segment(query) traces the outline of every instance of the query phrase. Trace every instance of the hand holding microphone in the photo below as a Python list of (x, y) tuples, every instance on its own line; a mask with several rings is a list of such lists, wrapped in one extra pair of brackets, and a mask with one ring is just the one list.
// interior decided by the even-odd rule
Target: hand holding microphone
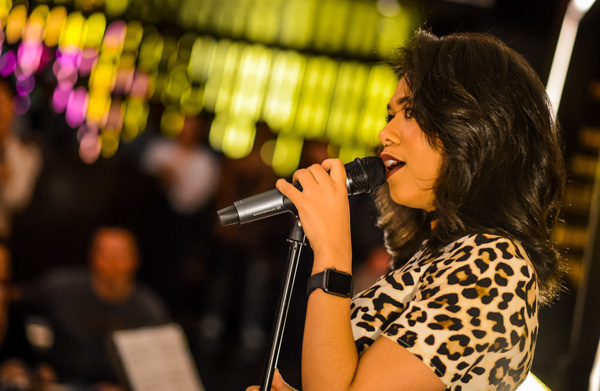
[[(275, 189), (234, 202), (234, 204), (218, 211), (220, 223), (224, 226), (234, 224), (243, 224), (280, 214), (287, 212), (296, 213), (296, 209), (293, 203), (277, 189)], [(373, 191), (383, 184), (386, 179), (386, 169), (380, 157), (373, 156), (360, 159), (358, 158), (344, 166), (346, 171), (347, 178), (346, 185), (349, 195), (356, 195)], [(300, 190), (303, 190), (299, 183), (294, 183), (294, 186)]]

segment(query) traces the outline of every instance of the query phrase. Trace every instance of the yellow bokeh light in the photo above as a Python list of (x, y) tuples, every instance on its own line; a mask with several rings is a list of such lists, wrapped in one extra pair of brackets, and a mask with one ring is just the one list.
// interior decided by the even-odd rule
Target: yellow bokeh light
[(90, 91), (89, 98), (88, 108), (86, 117), (86, 121), (97, 126), (101, 128), (104, 127), (106, 120), (106, 115), (108, 111), (109, 106), (111, 102), (111, 98), (109, 93), (105, 91)]
[(90, 92), (101, 92), (108, 93), (111, 87), (111, 83), (113, 80), (113, 75), (116, 71), (115, 65), (112, 61), (100, 59), (95, 67), (92, 71), (90, 75), (89, 82), (89, 88)]
[(181, 94), (180, 103), (181, 110), (187, 115), (194, 116), (198, 115), (204, 107), (204, 88), (201, 86), (192, 86), (187, 89)]
[(275, 42), (278, 36), (281, 18), (279, 12), (281, 6), (282, 0), (271, 0), (269, 1), (256, 2), (250, 10), (248, 14), (246, 33), (247, 38), (251, 41), (260, 43), (271, 44)]
[(241, 55), (236, 83), (231, 97), (230, 114), (237, 116), (241, 116), (251, 118), (253, 122), (257, 121), (262, 108), (264, 93), (268, 75), (270, 70), (271, 62), (272, 57), (269, 50), (260, 45), (246, 46)]
[(101, 149), (100, 153), (102, 157), (107, 158), (114, 156), (118, 149), (120, 136), (120, 132), (116, 130), (110, 129), (105, 129), (100, 132)]
[(313, 39), (313, 46), (319, 50), (336, 53), (341, 51), (347, 38), (346, 35), (349, 11), (351, 2), (342, 0), (319, 0), (320, 9), (314, 27), (315, 31)]
[[(166, 106), (159, 125), (165, 134), (177, 135), (182, 116), (195, 116), (205, 110), (216, 116), (210, 135), (211, 146), (231, 158), (244, 157), (252, 149), (256, 121), (264, 121), (281, 138), (271, 143), (270, 154), (280, 175), (296, 168), (303, 139), (326, 139), (334, 145), (341, 145), (340, 155), (349, 156), (377, 144), (377, 134), (384, 122), (382, 111), (395, 83), (393, 74), (366, 63), (377, 57), (386, 57), (411, 34), (417, 15), (407, 6), (393, 0), (380, 0), (379, 4), (394, 5), (393, 12), (378, 12), (376, 0), (224, 0), (220, 3), (191, 0), (158, 0), (154, 5), (157, 11), (173, 11), (179, 22), (176, 30), (160, 30), (154, 22), (166, 15), (149, 15), (152, 6), (141, 0), (41, 0), (42, 4), (65, 5), (70, 8), (44, 5), (36, 6), (27, 19), (27, 6), (20, 2), (14, 8), (12, 0), (0, 0), (0, 17), (6, 17), (6, 43), (42, 40), (50, 48), (57, 47), (73, 59), (73, 74), (61, 75), (60, 82), (81, 84), (89, 74), (90, 103), (86, 115), (88, 123), (108, 131), (119, 131), (121, 141), (134, 139), (146, 126), (151, 103)], [(107, 133), (99, 139), (105, 157), (119, 142), (110, 141), (114, 134)], [(293, 48), (305, 49), (307, 54), (297, 53)]]
[(225, 156), (231, 159), (239, 159), (247, 156), (252, 150), (256, 133), (256, 126), (249, 117), (229, 117), (230, 121), (227, 124), (223, 137), (222, 149)]
[(278, 175), (282, 177), (290, 176), (298, 167), (303, 145), (303, 138), (297, 136), (280, 134), (278, 137), (274, 148), (272, 165), (274, 172)]
[(12, 8), (13, 2), (12, 4), (12, 0), (0, 0), (0, 19), (3, 19), (8, 16), (9, 13)]
[(383, 57), (387, 58), (392, 56), (397, 47), (407, 40), (412, 32), (414, 16), (405, 7), (401, 7), (397, 15), (392, 17), (385, 17), (380, 20), (378, 25), (379, 37), (377, 43), (377, 52)]
[(340, 65), (338, 77), (335, 87), (331, 109), (327, 126), (327, 135), (329, 139), (335, 143), (340, 145), (354, 142), (358, 118), (357, 118), (364, 101), (365, 87), (368, 76), (368, 69), (366, 65), (354, 62), (345, 62)]
[(211, 124), (209, 134), (209, 143), (212, 149), (218, 152), (223, 152), (223, 142), (225, 131), (227, 124), (228, 120), (228, 116), (226, 113), (222, 113), (216, 115)]
[(350, 143), (351, 144), (344, 144), (340, 146), (338, 158), (345, 163), (352, 161), (358, 157), (364, 157), (362, 156), (372, 155), (371, 151), (363, 145), (358, 145)]
[(161, 57), (164, 45), (164, 38), (155, 30), (151, 30), (145, 34), (145, 35), (140, 46), (138, 68), (149, 73), (158, 69), (158, 65)]
[(265, 101), (262, 116), (269, 126), (274, 132), (278, 132), (283, 129), (290, 130), (295, 118), (297, 103), (302, 87), (303, 78), (306, 66), (306, 57), (294, 51), (284, 51), (282, 52), (277, 52), (274, 56), (269, 80), (265, 94)]
[(298, 110), (294, 127), (294, 133), (300, 134), (310, 139), (322, 137), (325, 131), (330, 109), (332, 96), (338, 72), (338, 66), (335, 61), (327, 57), (321, 56), (309, 60), (307, 65), (302, 92), (298, 105)]
[(60, 35), (58, 43), (61, 48), (66, 48), (73, 47), (82, 48), (82, 35), (85, 23), (85, 19), (83, 15), (79, 12), (73, 12), (69, 14), (68, 13), (65, 23), (64, 27)]
[(201, 8), (203, 4), (208, 3), (195, 0), (182, 0), (179, 6), (178, 20), (182, 27), (186, 29), (193, 29), (197, 26), (197, 22), (198, 16), (201, 12)]
[(123, 138), (126, 140), (131, 140), (139, 135), (145, 129), (149, 112), (149, 106), (147, 100), (140, 98), (129, 98), (126, 102), (125, 109), (125, 113), (123, 121)]
[(106, 27), (106, 17), (101, 13), (96, 12), (89, 16), (85, 23), (83, 31), (83, 46), (86, 47), (100, 48), (103, 40)]
[(48, 18), (49, 12), (48, 6), (42, 5), (36, 7), (30, 16), (28, 21), (25, 26), (22, 36), (22, 41), (30, 41), (41, 42), (43, 39), (45, 26)]
[(7, 43), (11, 44), (15, 43), (21, 39), (22, 34), (27, 18), (27, 8), (23, 5), (19, 5), (14, 7), (8, 16), (6, 24), (5, 34), (5, 38)]
[(301, 49), (307, 47), (310, 43), (313, 37), (313, 33), (319, 0), (288, 0), (283, 3), (282, 8), (280, 27), (280, 40), (282, 44), (292, 48)]
[(67, 18), (67, 12), (65, 7), (56, 7), (51, 10), (46, 24), (44, 39), (45, 44), (49, 47), (53, 47), (57, 45), (65, 23)]
[(355, 53), (360, 56), (367, 57), (372, 56), (373, 49), (377, 38), (377, 24), (380, 18), (376, 8), (371, 0), (367, 1), (354, 1), (349, 20), (348, 26), (361, 26), (361, 28), (350, 28), (346, 30), (345, 45), (347, 51), (351, 53)]
[(105, 7), (104, 7), (106, 15), (110, 17), (116, 17), (120, 16), (125, 13), (131, 2), (131, 0), (106, 0)]
[(160, 122), (160, 128), (161, 132), (165, 137), (170, 138), (174, 138), (178, 136), (182, 131), (185, 119), (185, 115), (179, 111), (176, 107), (170, 106), (165, 108), (162, 114)]
[(127, 23), (126, 34), (124, 38), (123, 51), (131, 52), (135, 52), (137, 55), (137, 52), (141, 43), (143, 35), (143, 27), (141, 23), (136, 21), (132, 21)]
[(398, 79), (390, 67), (382, 65), (372, 67), (369, 74), (369, 79), (367, 83), (365, 100), (362, 111), (357, 130), (358, 142), (370, 146), (375, 146), (379, 144), (378, 135), (379, 131), (385, 126), (386, 104), (389, 98), (393, 93)]
[(163, 88), (162, 97), (163, 102), (167, 103), (171, 103), (180, 102), (182, 94), (187, 93), (191, 88), (190, 83), (187, 76), (187, 66), (180, 66), (170, 72), (165, 81), (165, 84)]
[(214, 59), (216, 47), (216, 42), (214, 38), (210, 37), (198, 37), (194, 43), (191, 50), (188, 68), (188, 73), (191, 81), (206, 82), (211, 64)]
[[(217, 59), (223, 59), (220, 61), (215, 61), (211, 70), (211, 76), (207, 82), (206, 86), (205, 101), (207, 108), (212, 108), (215, 113), (221, 113), (229, 110), (235, 79), (239, 64), (239, 57), (244, 45), (235, 43), (226, 44), (222, 47), (217, 48)], [(220, 49), (225, 49), (225, 55), (219, 56)], [(214, 103), (214, 107), (209, 106)]]

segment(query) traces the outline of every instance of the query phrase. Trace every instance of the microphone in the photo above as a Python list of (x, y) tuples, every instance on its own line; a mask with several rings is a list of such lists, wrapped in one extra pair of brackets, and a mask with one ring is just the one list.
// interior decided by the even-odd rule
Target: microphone
[[(292, 202), (277, 189), (273, 189), (235, 202), (230, 206), (222, 209), (218, 211), (219, 222), (223, 226), (247, 223), (287, 212), (295, 213), (296, 209)], [(346, 183), (349, 195), (354, 195), (368, 193), (380, 187), (386, 180), (386, 168), (382, 160), (376, 156), (361, 158), (357, 158), (353, 161), (346, 164), (345, 167), (347, 175), (347, 179)], [(301, 184), (297, 183), (292, 184), (301, 191), (302, 189)]]

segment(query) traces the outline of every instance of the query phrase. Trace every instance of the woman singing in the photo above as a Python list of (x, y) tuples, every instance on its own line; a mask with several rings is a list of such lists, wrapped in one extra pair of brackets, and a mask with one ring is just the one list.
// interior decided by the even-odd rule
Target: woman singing
[[(387, 247), (393, 258), (391, 270), (370, 288), (351, 298), (343, 297), (352, 272), (351, 240), (345, 170), (342, 161), (331, 159), (296, 172), (293, 179), (302, 185), (303, 192), (281, 179), (276, 187), (294, 203), (315, 256), (309, 286), (317, 286), (309, 294), (302, 354), (302, 386), (305, 391), (324, 390), (515, 390), (525, 379), (531, 367), (538, 329), (538, 306), (550, 302), (559, 289), (561, 270), (560, 258), (549, 242), (549, 232), (557, 217), (565, 173), (560, 136), (543, 84), (522, 57), (493, 37), (480, 34), (457, 34), (439, 38), (421, 31), (401, 53), (397, 67), (399, 83), (388, 105), (388, 123), (378, 135), (382, 145), (381, 156), (387, 168), (387, 183), (380, 188), (376, 201)], [(323, 287), (322, 272), (332, 275), (341, 287)], [(274, 390), (292, 390), (276, 372), (273, 384)]]

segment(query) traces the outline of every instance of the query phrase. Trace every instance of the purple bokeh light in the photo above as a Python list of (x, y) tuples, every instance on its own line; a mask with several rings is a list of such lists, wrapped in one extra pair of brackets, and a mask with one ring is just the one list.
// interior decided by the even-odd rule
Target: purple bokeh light
[(17, 63), (17, 59), (15, 54), (13, 51), (9, 51), (0, 56), (0, 76), (6, 77), (13, 73), (16, 67)]

